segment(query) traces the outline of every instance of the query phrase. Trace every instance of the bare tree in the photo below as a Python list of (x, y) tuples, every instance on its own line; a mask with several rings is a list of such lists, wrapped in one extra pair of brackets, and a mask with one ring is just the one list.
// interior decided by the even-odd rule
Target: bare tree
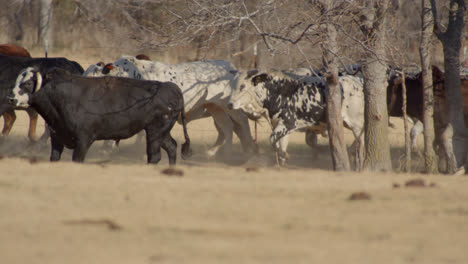
[[(339, 53), (337, 39), (337, 30), (335, 26), (337, 16), (336, 11), (341, 9), (343, 2), (337, 4), (337, 1), (314, 1), (322, 16), (325, 28), (324, 32), (325, 36), (325, 40), (322, 44), (322, 48), (324, 52), (323, 59), (325, 63), (325, 67), (328, 71), (326, 79), (328, 88), (327, 105), (327, 114), (329, 141), (330, 150), (331, 152), (334, 170), (341, 171), (346, 171), (350, 170), (350, 165), (346, 145), (344, 141), (344, 137), (343, 120), (341, 114), (341, 92), (338, 83), (338, 61), (337, 57)], [(357, 166), (357, 170), (361, 167)]]
[(453, 173), (466, 163), (467, 143), (467, 139), (468, 133), (464, 123), (463, 114), (463, 106), (460, 85), (460, 54), (462, 35), (464, 24), (465, 1), (461, 0), (450, 0), (449, 7), (448, 23), (445, 32), (438, 20), (436, 3), (435, 0), (431, 0), (432, 10), (434, 21), (434, 33), (441, 42), (443, 46), (445, 73), (445, 78), (444, 82), (447, 104), (448, 113), (447, 120), (447, 126), (443, 132), (442, 137), (442, 141), (448, 162), (448, 172)]
[(384, 42), (385, 40), (384, 28), (386, 19), (386, 13), (389, 6), (389, 1), (372, 0), (374, 1), (365, 1), (365, 5), (360, 14), (360, 27), (363, 34), (364, 47), (365, 51), (365, 63), (363, 68), (364, 84), (365, 106), (365, 146), (366, 153), (364, 163), (364, 168), (368, 170), (379, 171), (390, 171), (392, 167), (390, 153), (390, 146), (388, 140), (388, 114), (386, 101), (387, 83), (386, 72), (387, 68)]
[(434, 19), (432, 15), (432, 8), (430, 0), (422, 0), (422, 12), (421, 17), (422, 23), (421, 38), (419, 50), (421, 63), (422, 73), (423, 97), (423, 106), (424, 112), (423, 116), (424, 132), (424, 149), (425, 169), (426, 173), (438, 173), (437, 161), (437, 157), (434, 150), (434, 142), (435, 138), (434, 131), (434, 107), (433, 103), (434, 101), (433, 86), (432, 69), (431, 65), (432, 61), (431, 40), (433, 33), (433, 24)]
[(42, 43), (44, 45), (45, 49), (45, 55), (47, 58), (48, 48), (51, 41), (51, 31), (50, 26), (51, 28), (52, 6), (52, 0), (41, 0), (40, 3), (39, 25), (38, 30), (38, 43)]

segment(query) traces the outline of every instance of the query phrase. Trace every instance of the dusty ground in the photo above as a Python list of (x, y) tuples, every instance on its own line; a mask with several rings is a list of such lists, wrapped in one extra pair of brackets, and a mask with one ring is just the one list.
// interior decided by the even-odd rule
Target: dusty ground
[[(94, 143), (84, 164), (71, 163), (71, 151), (66, 149), (60, 163), (49, 163), (49, 145), (30, 144), (26, 138), (27, 120), (26, 114), (18, 111), (18, 119), (10, 137), (0, 142), (0, 263), (16, 264), (135, 263), (370, 263), (468, 263), (468, 176), (454, 176), (409, 174), (333, 173), (326, 139), (320, 138), (318, 147), (315, 151), (304, 145), (304, 134), (296, 133), (291, 137), (289, 166), (280, 170), (275, 167), (273, 155), (267, 141), (269, 130), (264, 122), (259, 128), (260, 155), (249, 156), (242, 153), (237, 141), (234, 155), (224, 158), (208, 158), (204, 153), (216, 137), (211, 120), (196, 121), (188, 124), (195, 154), (190, 160), (179, 160), (177, 169), (183, 171), (183, 176), (170, 176), (161, 172), (167, 168), (167, 157), (163, 153), (163, 159), (158, 166), (146, 165), (144, 143), (135, 143), (135, 138), (121, 142), (120, 150), (105, 151), (101, 142)], [(403, 136), (400, 123), (396, 119), (398, 129), (392, 129), (391, 139), (393, 166), (398, 172), (403, 155)], [(405, 182), (419, 178), (435, 187), (406, 187)], [(180, 145), (182, 141), (181, 127), (177, 124), (172, 133)], [(412, 164), (415, 172), (423, 169), (421, 160), (417, 158)], [(364, 192), (364, 200), (349, 200), (353, 193)], [(351, 135), (347, 131), (346, 140), (351, 143)], [(83, 66), (94, 62), (86, 61)]]
[[(191, 122), (189, 128), (196, 153), (192, 159), (179, 162), (177, 168), (184, 172), (183, 176), (169, 176), (162, 173), (167, 166), (166, 155), (158, 166), (145, 164), (144, 145), (136, 143), (134, 139), (123, 141), (120, 150), (109, 153), (103, 151), (101, 141), (94, 144), (84, 165), (71, 163), (71, 151), (65, 150), (62, 162), (48, 163), (49, 146), (31, 145), (26, 139), (27, 117), (19, 111), (19, 118), (10, 137), (1, 142), (0, 179), (0, 263), (47, 263), (51, 264), (98, 263), (392, 263), (468, 263), (468, 176), (443, 176), (412, 174), (333, 173), (329, 170), (331, 165), (325, 138), (320, 140), (319, 150), (315, 153), (303, 144), (303, 134), (297, 133), (292, 138), (290, 167), (280, 170), (273, 167), (273, 157), (267, 144), (267, 126), (261, 125), (259, 133), (262, 153), (255, 157), (245, 157), (236, 143), (234, 159), (228, 161), (207, 158), (202, 152), (214, 141), (211, 120)], [(434, 183), (436, 187), (405, 187), (405, 183), (412, 179), (423, 179), (427, 185)], [(392, 141), (396, 168), (401, 150), (401, 141)], [(355, 192), (364, 192), (370, 196), (370, 200), (348, 200)], [(180, 126), (176, 125), (174, 135), (180, 144), (182, 140)], [(392, 140), (402, 136), (396, 131)], [(251, 172), (245, 168), (258, 168)]]

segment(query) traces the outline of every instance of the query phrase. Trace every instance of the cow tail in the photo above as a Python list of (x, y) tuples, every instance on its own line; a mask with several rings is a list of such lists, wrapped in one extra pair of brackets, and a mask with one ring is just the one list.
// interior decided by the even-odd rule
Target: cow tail
[(192, 151), (190, 147), (190, 141), (187, 130), (187, 123), (185, 117), (185, 110), (183, 107), (182, 110), (180, 114), (184, 133), (185, 143), (182, 144), (181, 155), (182, 153), (182, 159), (186, 159), (192, 156)]

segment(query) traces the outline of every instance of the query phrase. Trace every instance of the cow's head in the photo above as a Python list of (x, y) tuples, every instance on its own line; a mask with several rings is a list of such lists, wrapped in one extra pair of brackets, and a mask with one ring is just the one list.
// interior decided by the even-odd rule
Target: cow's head
[(9, 103), (15, 106), (20, 107), (29, 107), (30, 96), (35, 93), (39, 91), (42, 85), (43, 79), (38, 69), (33, 67), (29, 67), (24, 69), (20, 72), (18, 76), (14, 87), (11, 94), (8, 97)]
[(230, 99), (228, 105), (230, 109), (238, 110), (239, 109), (246, 113), (251, 119), (256, 119), (260, 118), (265, 111), (263, 107), (262, 101), (266, 98), (266, 94), (265, 83), (271, 80), (271, 76), (269, 74), (265, 73), (258, 74), (258, 70), (252, 70), (245, 72), (236, 72), (235, 74), (234, 83)]
[(90, 77), (94, 77), (103, 76), (103, 74), (102, 72), (105, 65), (102, 61), (95, 64), (90, 65), (82, 75), (85, 76)]
[(105, 65), (102, 70), (102, 74), (107, 75), (137, 79), (142, 79), (142, 75), (139, 70), (137, 65), (140, 60), (138, 60), (134, 57), (129, 56), (125, 56), (120, 58), (116, 61)]

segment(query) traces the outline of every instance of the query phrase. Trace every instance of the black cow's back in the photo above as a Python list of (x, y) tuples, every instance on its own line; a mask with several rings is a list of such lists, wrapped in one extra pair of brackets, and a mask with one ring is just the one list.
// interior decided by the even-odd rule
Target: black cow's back
[(6, 97), (10, 92), (14, 85), (18, 75), (21, 70), (28, 67), (38, 67), (42, 73), (54, 68), (59, 68), (68, 71), (72, 73), (81, 75), (84, 71), (80, 64), (74, 61), (71, 61), (65, 58), (31, 58), (15, 57), (0, 55), (0, 115), (12, 108), (6, 101)]
[(54, 130), (58, 133), (67, 147), (73, 147), (73, 138), (78, 137), (77, 133), (92, 135), (95, 140), (112, 139), (124, 139), (132, 136), (143, 129), (157, 118), (164, 116), (169, 119), (175, 118), (183, 110), (184, 104), (182, 92), (178, 86), (172, 83), (153, 81), (147, 81), (108, 76), (95, 78), (72, 75), (66, 72), (57, 70), (50, 76), (52, 80), (45, 79), (42, 88), (32, 96), (31, 104)]

